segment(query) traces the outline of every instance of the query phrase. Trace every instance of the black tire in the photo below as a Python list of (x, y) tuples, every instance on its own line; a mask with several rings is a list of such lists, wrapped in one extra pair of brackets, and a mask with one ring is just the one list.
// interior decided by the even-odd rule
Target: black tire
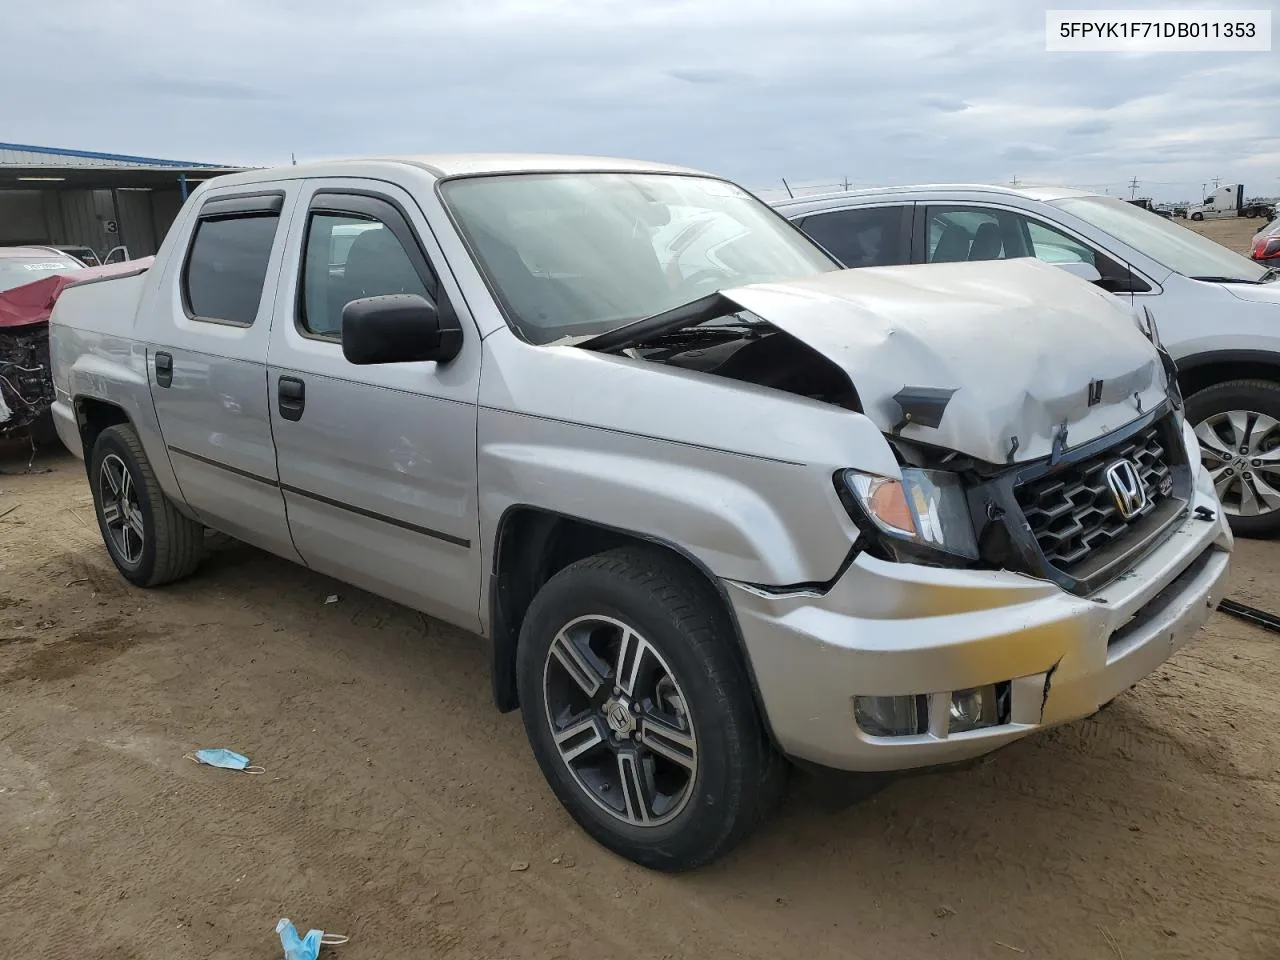
[[(203, 555), (203, 526), (181, 514), (162, 491), (135, 430), (130, 425), (116, 425), (103, 430), (94, 443), (89, 460), (89, 478), (99, 527), (109, 554), (122, 576), (136, 586), (154, 587), (181, 579), (195, 571)], [(128, 471), (131, 486), (135, 493), (133, 507), (141, 517), (143, 530), (140, 536), (133, 530), (123, 546), (109, 525), (106, 513), (104, 466), (109, 461), (113, 469), (117, 461)], [(136, 555), (125, 551), (139, 541), (142, 546)]]
[[(1195, 429), (1221, 415), (1238, 410), (1256, 414), (1262, 414), (1280, 421), (1280, 383), (1263, 380), (1234, 380), (1208, 387), (1194, 394), (1186, 400), (1185, 418)], [(1280, 534), (1280, 507), (1266, 512), (1250, 516), (1228, 511), (1228, 517), (1233, 533), (1241, 537), (1268, 538)], [(1239, 503), (1237, 496), (1243, 478), (1223, 493), (1224, 506), (1231, 507)], [(1280, 430), (1271, 434), (1272, 444), (1264, 448), (1264, 453), (1280, 447)], [(1269, 474), (1269, 484), (1280, 490), (1280, 473)], [(1222, 466), (1224, 462), (1206, 456), (1203, 461), (1214, 468)], [(1258, 437), (1259, 443), (1266, 438)]]
[[(592, 556), (566, 567), (549, 580), (534, 598), (521, 627), (517, 659), (517, 682), (525, 727), (537, 760), (551, 788), (576, 822), (606, 848), (644, 867), (671, 872), (690, 870), (714, 860), (744, 839), (778, 802), (785, 784), (788, 765), (772, 745), (757, 710), (750, 682), (723, 602), (699, 574), (678, 559), (654, 548), (627, 547)], [(625, 811), (611, 812), (581, 782), (557, 747), (550, 708), (553, 644), (562, 629), (578, 620), (597, 616), (616, 620), (643, 638), (661, 661), (657, 674), (668, 668), (691, 733), (695, 735), (693, 773), (681, 767), (687, 777), (682, 803), (663, 823), (635, 824), (631, 792), (620, 779), (614, 802), (626, 801)], [(620, 753), (646, 751), (642, 728), (618, 743), (602, 737), (595, 747), (602, 769), (623, 769)], [(605, 696), (617, 697), (620, 689), (612, 683), (621, 672), (601, 658), (599, 675)], [(651, 793), (663, 756), (651, 753), (638, 762)], [(632, 708), (643, 724), (653, 700)], [(584, 707), (597, 725), (596, 704)], [(577, 696), (580, 686), (564, 685)]]
[(1203, 214), (1199, 212), (1191, 213), (1189, 218), (1193, 221), (1203, 221)]

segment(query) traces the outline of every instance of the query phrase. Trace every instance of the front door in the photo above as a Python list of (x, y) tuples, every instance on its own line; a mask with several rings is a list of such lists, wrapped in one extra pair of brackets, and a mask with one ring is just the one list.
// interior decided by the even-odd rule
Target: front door
[[(268, 357), (271, 426), (274, 433), (281, 485), (294, 541), (308, 566), (467, 628), (479, 629), (478, 606), (481, 578), (476, 479), (477, 407), (480, 341), (419, 207), (408, 193), (383, 182), (346, 179), (307, 182), (291, 232)], [(436, 303), (442, 313), (456, 310), (465, 333), (462, 352), (450, 363), (411, 362), (359, 367), (346, 361), (341, 348), (341, 311), (350, 300), (399, 292), (420, 295)]]
[(1006, 208), (976, 204), (930, 204), (918, 220), (920, 231), (916, 261), (929, 263), (1007, 259), (1033, 257), (1052, 264), (1078, 263), (1093, 266), (1099, 273), (1098, 286), (1131, 302), (1134, 293), (1148, 293), (1151, 288), (1126, 265), (1064, 229), (1027, 213)]
[(284, 249), (290, 188), (254, 192), (238, 187), (211, 191), (194, 216), (189, 247), (169, 259), (155, 302), (144, 306), (153, 328), (148, 331), (148, 373), (159, 425), (183, 499), (204, 523), (239, 539), (294, 560), (299, 560), (290, 538), (276, 468), (275, 450), (269, 420), (266, 363), (273, 308)]

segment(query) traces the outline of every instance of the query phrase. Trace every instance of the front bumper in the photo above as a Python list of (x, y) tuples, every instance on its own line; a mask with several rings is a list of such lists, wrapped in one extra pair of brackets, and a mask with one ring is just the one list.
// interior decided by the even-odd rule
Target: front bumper
[[(781, 595), (736, 582), (727, 583), (769, 723), (783, 751), (794, 757), (843, 770), (890, 771), (958, 762), (978, 756), (1041, 729), (1087, 716), (1152, 672), (1195, 635), (1224, 595), (1233, 540), (1206, 473), (1199, 469), (1190, 512), (1165, 541), (1119, 578), (1088, 598), (1071, 595), (1047, 581), (1008, 572), (959, 570), (888, 562), (860, 554), (830, 590)], [(870, 736), (855, 723), (854, 696), (928, 696), (929, 733), (889, 737)], [(1011, 681), (1008, 723), (957, 734), (948, 730), (947, 713), (953, 691)], [(1196, 517), (1200, 507), (1212, 512), (1212, 520)]]

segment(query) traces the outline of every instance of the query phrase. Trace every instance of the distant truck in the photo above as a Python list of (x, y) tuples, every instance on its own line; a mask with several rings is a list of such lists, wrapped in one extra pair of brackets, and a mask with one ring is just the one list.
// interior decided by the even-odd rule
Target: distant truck
[(1231, 184), (1222, 186), (1209, 195), (1202, 204), (1193, 204), (1188, 207), (1188, 215), (1191, 220), (1198, 221), (1209, 219), (1240, 217), (1272, 219), (1275, 215), (1275, 209), (1273, 205), (1264, 201), (1244, 199), (1242, 184)]

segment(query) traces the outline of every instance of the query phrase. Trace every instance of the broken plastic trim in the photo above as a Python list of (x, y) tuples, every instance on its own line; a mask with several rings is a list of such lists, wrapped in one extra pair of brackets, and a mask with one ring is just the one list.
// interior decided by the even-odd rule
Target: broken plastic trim
[(835, 574), (829, 580), (822, 582), (805, 582), (787, 585), (775, 586), (728, 579), (724, 581), (754, 595), (772, 600), (805, 597), (810, 598), (825, 596), (845, 574), (859, 554), (863, 552), (863, 538), (861, 534), (854, 543)]
[(1259, 609), (1230, 599), (1224, 599), (1219, 602), (1218, 610), (1226, 614), (1262, 627), (1272, 632), (1280, 633), (1280, 616)]
[(743, 308), (722, 294), (717, 292), (657, 314), (634, 321), (581, 342), (577, 346), (590, 350), (606, 352), (637, 345), (668, 332), (703, 323), (725, 316), (743, 312)]

